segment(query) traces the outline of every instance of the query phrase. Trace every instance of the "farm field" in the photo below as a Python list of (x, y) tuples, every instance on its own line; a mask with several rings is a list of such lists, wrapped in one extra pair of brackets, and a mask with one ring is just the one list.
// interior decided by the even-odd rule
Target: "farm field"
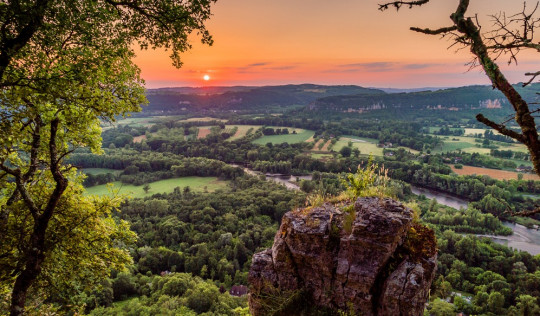
[(245, 136), (250, 129), (252, 134), (253, 133), (262, 126), (258, 125), (226, 125), (226, 129), (231, 129), (235, 127), (239, 128), (235, 134), (236, 135), (231, 136), (228, 140), (236, 140), (241, 138)]
[(328, 153), (323, 153), (313, 152), (312, 154), (311, 152), (311, 157), (317, 159), (321, 160), (325, 160), (325, 161), (333, 158), (333, 155)]
[[(184, 187), (189, 186), (191, 190), (198, 192), (204, 191), (204, 187), (206, 187), (209, 193), (219, 189), (225, 188), (228, 182), (219, 180), (215, 177), (183, 177), (179, 178), (175, 178), (157, 181), (150, 183), (150, 190), (146, 194), (143, 189), (143, 185), (137, 186), (122, 183), (118, 181), (112, 183), (114, 188), (113, 190), (118, 190), (117, 194), (126, 194), (131, 196), (142, 197), (150, 196), (157, 193), (172, 193), (175, 187)], [(107, 185), (98, 185), (86, 189), (86, 195), (107, 195), (111, 194)]]
[(201, 127), (198, 129), (197, 138), (197, 139), (201, 139), (206, 137), (207, 136), (211, 133), (211, 131), (209, 127)]
[[(506, 180), (517, 179), (519, 172), (508, 171), (493, 169), (483, 168), (479, 167), (465, 166), (461, 169), (456, 169), (452, 164), (451, 168), (456, 174), (463, 175), (485, 175), (489, 176), (494, 179), (502, 180)], [(523, 173), (523, 180), (540, 180), (540, 178), (535, 174), (531, 174)]]
[(352, 142), (352, 147), (360, 149), (360, 154), (367, 155), (371, 154), (375, 156), (383, 156), (383, 148), (377, 147), (378, 140), (373, 139), (356, 137), (354, 136), (344, 136), (339, 139), (333, 147), (335, 151), (339, 151), (344, 147), (348, 146), (349, 141)]
[[(476, 138), (472, 137), (464, 136), (444, 136), (443, 139), (444, 144), (431, 151), (437, 153), (448, 152), (452, 151), (461, 150), (468, 153), (472, 153), (476, 152), (482, 154), (490, 154), (490, 148), (482, 148), (480, 143), (475, 142)], [(491, 142), (496, 145), (499, 146), (499, 150), (510, 150), (522, 152), (526, 152), (526, 147), (520, 144), (514, 143)], [(431, 136), (437, 136), (436, 134)]]
[[(321, 151), (323, 150), (318, 147), (321, 147), (322, 149), (322, 142), (324, 142), (324, 140), (322, 139), (318, 139), (314, 144), (312, 149), (310, 150), (313, 151)], [(313, 139), (309, 139), (305, 141), (308, 142), (312, 142), (315, 140)]]
[[(287, 143), (299, 143), (304, 142), (313, 136), (315, 133), (314, 131), (301, 129), (297, 128), (283, 127), (272, 127), (275, 128), (288, 128), (290, 133), (286, 135), (276, 135), (264, 136), (251, 142), (257, 144), (264, 145), (268, 143), (276, 144)], [(297, 134), (292, 134), (293, 131), (296, 131)]]
[(195, 117), (193, 118), (179, 120), (179, 122), (206, 122), (215, 121), (226, 122), (227, 120), (220, 119), (211, 117)]
[(101, 126), (104, 131), (110, 129), (114, 127), (129, 125), (134, 126), (143, 126), (147, 127), (153, 125), (160, 120), (160, 117), (138, 117), (136, 118), (130, 117), (124, 119), (120, 119), (113, 123), (101, 122)]

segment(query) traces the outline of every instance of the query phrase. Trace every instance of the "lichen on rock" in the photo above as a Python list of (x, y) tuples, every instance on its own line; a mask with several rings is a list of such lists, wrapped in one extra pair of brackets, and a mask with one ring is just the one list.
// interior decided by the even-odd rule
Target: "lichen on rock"
[[(281, 226), (275, 237), (273, 247), (254, 255), (249, 275), (250, 289), (250, 308), (253, 315), (331, 315), (341, 313), (361, 315), (422, 315), (436, 267), (436, 250), (433, 232), (418, 223), (414, 223), (412, 211), (396, 201), (388, 198), (359, 198), (354, 204), (338, 207), (328, 203), (308, 211), (302, 210), (291, 211), (284, 215)], [(344, 220), (349, 213), (354, 215), (351, 228), (344, 229)], [(353, 214), (343, 210), (352, 207)]]

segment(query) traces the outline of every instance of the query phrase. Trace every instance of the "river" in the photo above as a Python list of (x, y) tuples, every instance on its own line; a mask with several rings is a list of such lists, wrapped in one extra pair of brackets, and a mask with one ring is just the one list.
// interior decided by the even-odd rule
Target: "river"
[[(528, 252), (533, 255), (540, 254), (540, 231), (536, 229), (529, 229), (522, 225), (503, 221), (503, 225), (512, 229), (514, 235), (506, 236), (478, 235), (491, 238), (495, 242), (519, 250)], [(468, 206), (468, 201), (445, 193), (429, 189), (411, 185), (411, 191), (417, 195), (423, 195), (430, 199), (435, 198), (439, 204), (449, 206), (458, 209), (462, 208), (466, 209)], [(305, 179), (309, 180), (313, 179), (311, 175), (303, 176), (297, 176), (274, 174), (264, 174), (236, 164), (230, 164), (231, 166), (243, 168), (245, 173), (256, 176), (264, 175), (267, 180), (273, 181), (284, 186), (288, 189), (293, 190), (301, 190), (297, 184), (297, 180)]]
[[(504, 225), (512, 229), (513, 235), (508, 236), (478, 235), (491, 238), (494, 242), (505, 245), (511, 248), (528, 252), (533, 255), (540, 254), (540, 231), (536, 229), (529, 229), (522, 225), (503, 221), (503, 225)], [(428, 198), (431, 199), (435, 198), (438, 203), (458, 209), (463, 208), (467, 208), (468, 203), (467, 201), (444, 193), (438, 192), (434, 190), (418, 187), (411, 185), (411, 191), (415, 194), (419, 195), (422, 194)]]
[(299, 191), (300, 189), (297, 183), (297, 180), (311, 180), (313, 176), (309, 175), (299, 176), (287, 175), (264, 173), (250, 169), (246, 167), (236, 164), (228, 164), (235, 167), (243, 168), (244, 172), (250, 175), (258, 176), (263, 175), (265, 176), (267, 180), (273, 181), (284, 186), (290, 190), (295, 190)]

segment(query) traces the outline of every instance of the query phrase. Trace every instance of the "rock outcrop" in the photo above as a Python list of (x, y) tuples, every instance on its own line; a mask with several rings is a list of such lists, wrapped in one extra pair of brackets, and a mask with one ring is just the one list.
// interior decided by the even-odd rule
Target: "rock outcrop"
[(361, 198), (352, 205), (335, 206), (328, 203), (314, 209), (301, 209), (285, 214), (280, 228), (275, 237), (273, 247), (254, 255), (249, 275), (250, 289), (249, 305), (253, 315), (333, 315), (339, 311), (357, 315), (422, 315), (436, 267), (436, 254), (435, 239), (432, 231), (413, 221), (412, 211), (393, 199)]

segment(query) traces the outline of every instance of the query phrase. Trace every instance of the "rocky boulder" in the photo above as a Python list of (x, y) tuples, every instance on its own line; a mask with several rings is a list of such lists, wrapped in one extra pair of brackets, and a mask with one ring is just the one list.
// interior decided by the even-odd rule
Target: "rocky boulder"
[(250, 289), (249, 305), (253, 315), (332, 315), (341, 312), (359, 315), (422, 315), (436, 267), (436, 249), (433, 231), (413, 221), (412, 211), (393, 199), (360, 198), (353, 204), (332, 205), (328, 203), (316, 208), (295, 210), (284, 215), (281, 226), (275, 237), (273, 247), (254, 255), (249, 275)]

